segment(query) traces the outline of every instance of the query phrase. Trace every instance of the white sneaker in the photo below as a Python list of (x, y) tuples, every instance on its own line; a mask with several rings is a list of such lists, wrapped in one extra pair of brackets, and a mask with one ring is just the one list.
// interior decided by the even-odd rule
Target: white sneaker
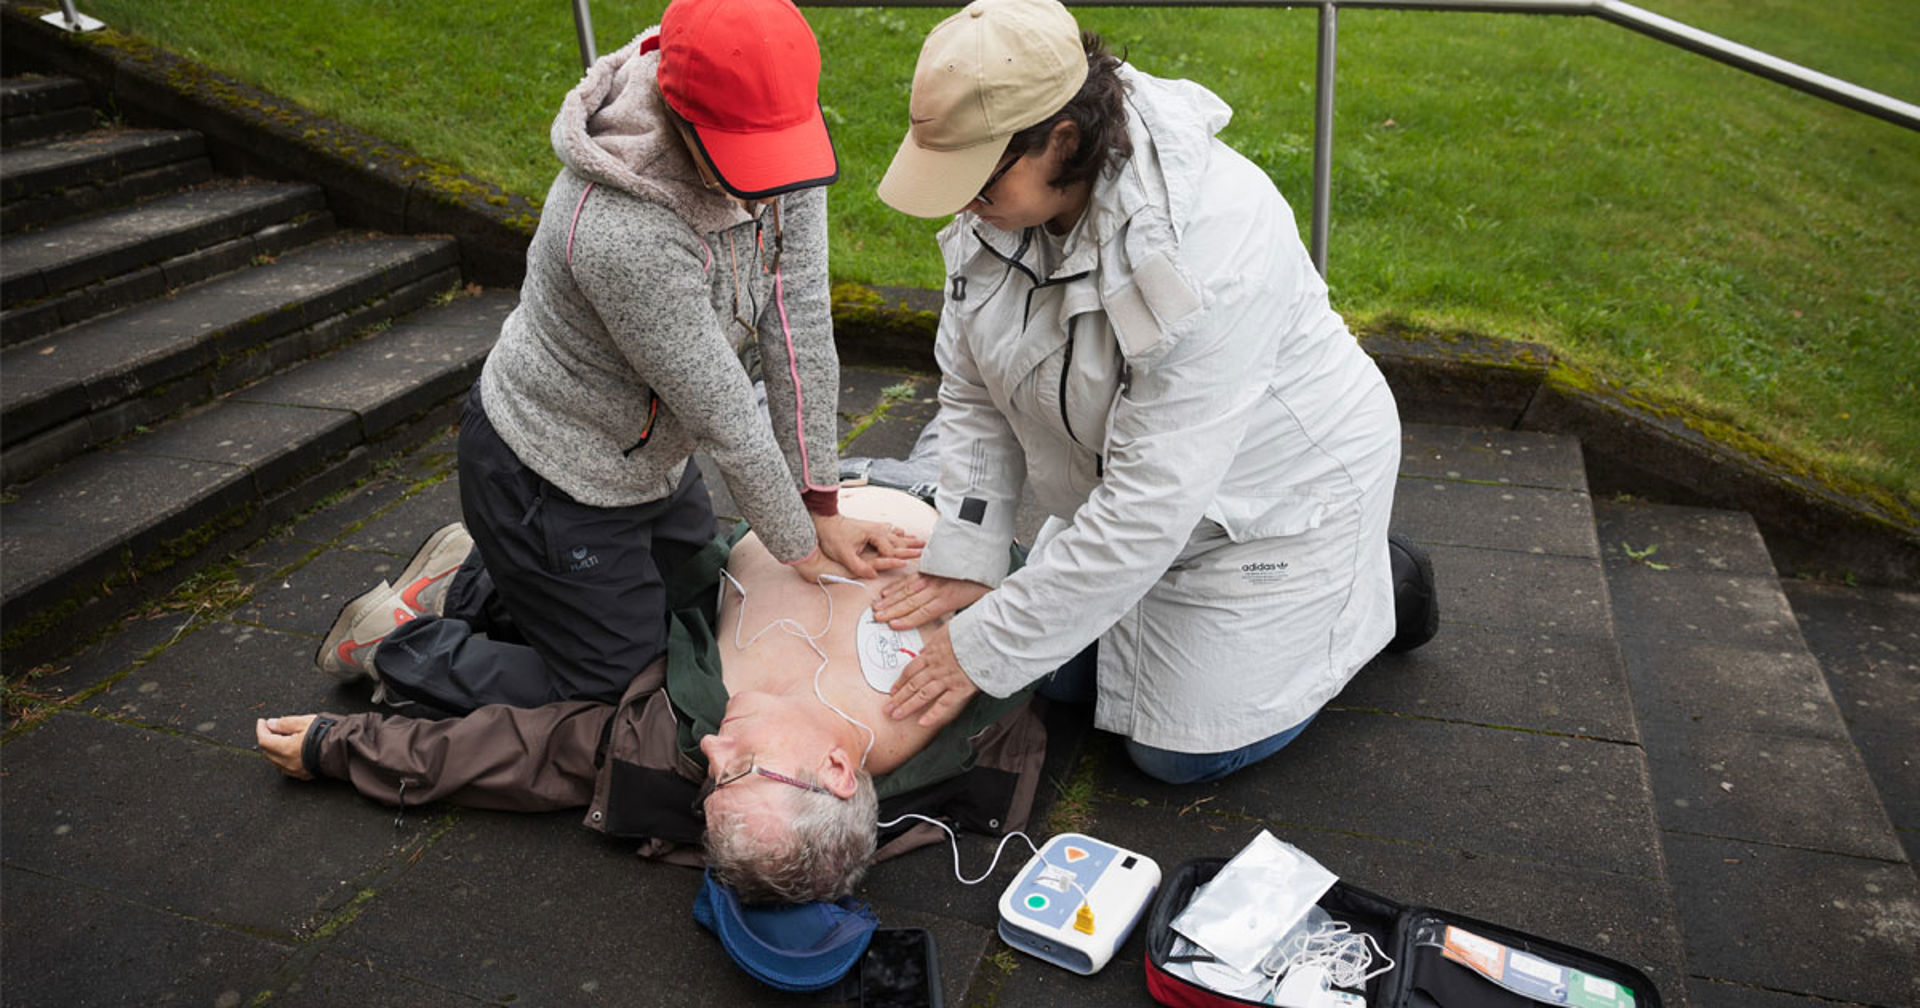
[(473, 547), (473, 540), (460, 522), (453, 522), (435, 531), (423, 543), (396, 582), (401, 603), (417, 614), (438, 616), (444, 613), (446, 596), (452, 577), (458, 570)]
[(373, 660), (378, 645), (400, 625), (417, 615), (401, 601), (399, 593), (384, 580), (378, 586), (345, 604), (315, 656), (316, 667), (322, 672), (342, 682), (351, 682), (363, 678), (377, 682)]

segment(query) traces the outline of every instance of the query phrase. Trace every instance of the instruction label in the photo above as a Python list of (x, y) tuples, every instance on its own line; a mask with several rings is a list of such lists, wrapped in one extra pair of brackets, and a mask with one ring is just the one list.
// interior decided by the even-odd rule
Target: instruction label
[(1632, 1008), (1636, 1003), (1633, 991), (1615, 982), (1555, 963), (1448, 924), (1442, 946), (1442, 956), (1474, 970), (1501, 987), (1541, 1003), (1579, 1008)]

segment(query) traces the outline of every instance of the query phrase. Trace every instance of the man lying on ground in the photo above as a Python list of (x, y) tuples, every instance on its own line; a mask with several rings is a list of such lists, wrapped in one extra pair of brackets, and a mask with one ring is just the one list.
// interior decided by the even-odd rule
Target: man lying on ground
[[(929, 726), (883, 715), (892, 677), (911, 658), (915, 640), (872, 622), (869, 606), (884, 585), (913, 574), (913, 564), (866, 580), (798, 580), (749, 533), (731, 546), (719, 539), (669, 579), (670, 646), (613, 705), (573, 700), (528, 709), (492, 705), (446, 721), (378, 714), (289, 716), (261, 719), (256, 742), (268, 760), (290, 777), (344, 779), (363, 795), (401, 807), (435, 801), (480, 808), (528, 812), (587, 806), (586, 825), (614, 836), (648, 839), (642, 853), (669, 854), (676, 843), (701, 841), (715, 874), (748, 902), (832, 900), (850, 893), (875, 851), (878, 802), (955, 795), (953, 787), (932, 787), (966, 772), (965, 804), (1000, 833), (1023, 827), (1044, 753), (1044, 733), (1022, 694), (1002, 700), (983, 695), (946, 724)], [(900, 491), (865, 486), (842, 492), (842, 511), (924, 536), (934, 520), (932, 507)]]

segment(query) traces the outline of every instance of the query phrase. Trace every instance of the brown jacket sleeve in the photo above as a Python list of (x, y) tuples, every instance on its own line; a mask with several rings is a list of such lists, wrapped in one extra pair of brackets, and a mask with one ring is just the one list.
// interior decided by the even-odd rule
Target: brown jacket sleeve
[(376, 714), (321, 715), (314, 721), (303, 756), (308, 770), (316, 775), (347, 781), (363, 795), (389, 805), (416, 805), (439, 800), (468, 807), (521, 812), (539, 812), (587, 805), (593, 796), (596, 756), (614, 707), (604, 703), (562, 702), (534, 708), (484, 706), (463, 717), (437, 721)]

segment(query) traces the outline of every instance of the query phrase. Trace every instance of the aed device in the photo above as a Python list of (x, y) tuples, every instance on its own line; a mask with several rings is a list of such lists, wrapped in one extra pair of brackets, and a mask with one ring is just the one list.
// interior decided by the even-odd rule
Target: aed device
[(1077, 833), (1062, 833), (1049, 840), (1028, 862), (1000, 899), (998, 933), (1010, 946), (1076, 973), (1093, 974), (1105, 966), (1142, 916), (1159, 886), (1161, 871), (1153, 859)]

